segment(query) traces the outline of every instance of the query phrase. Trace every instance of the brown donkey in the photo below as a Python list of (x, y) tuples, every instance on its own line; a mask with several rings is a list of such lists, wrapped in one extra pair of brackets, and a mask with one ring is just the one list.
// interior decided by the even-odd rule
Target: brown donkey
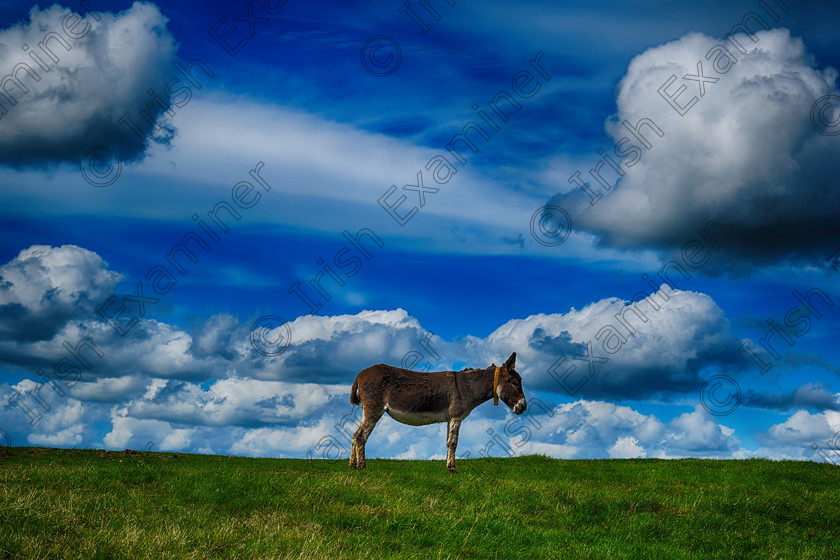
[(457, 472), (454, 462), (460, 424), (475, 407), (492, 398), (497, 406), (499, 398), (518, 415), (526, 411), (526, 402), (521, 383), (521, 377), (514, 369), (516, 356), (514, 352), (502, 367), (491, 366), (483, 370), (469, 369), (459, 372), (417, 372), (382, 364), (372, 366), (359, 373), (351, 388), (350, 404), (363, 406), (363, 419), (352, 440), (350, 463), (350, 468), (365, 469), (365, 445), (377, 422), (385, 412), (401, 423), (417, 426), (441, 422), (448, 422), (447, 449), (447, 469), (451, 472)]

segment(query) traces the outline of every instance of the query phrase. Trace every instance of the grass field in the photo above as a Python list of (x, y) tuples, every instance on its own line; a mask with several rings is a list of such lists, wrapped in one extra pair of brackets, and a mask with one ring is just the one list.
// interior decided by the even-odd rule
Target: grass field
[(840, 558), (840, 468), (827, 464), (798, 462), (685, 460), (558, 460), (537, 456), (502, 459), (458, 460), (459, 474), (448, 474), (442, 461), (368, 460), (368, 471), (350, 471), (345, 460), (265, 459), (159, 453), (13, 448), (0, 459), (0, 558), (183, 559), (234, 558), (614, 558), (631, 559), (656, 558)]

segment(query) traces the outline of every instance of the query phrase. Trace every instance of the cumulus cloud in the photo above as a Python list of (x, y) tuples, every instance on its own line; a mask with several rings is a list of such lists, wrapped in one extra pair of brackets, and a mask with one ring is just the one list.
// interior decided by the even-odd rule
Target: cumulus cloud
[(365, 310), (353, 315), (325, 316), (308, 315), (300, 317), (288, 324), (292, 334), (292, 343), (289, 349), (275, 359), (270, 359), (261, 375), (276, 379), (303, 379), (321, 382), (346, 382), (359, 371), (375, 363), (388, 363), (409, 366), (412, 359), (422, 367), (432, 355), (427, 352), (414, 358), (408, 354), (420, 351), (419, 341), (424, 339), (425, 332), (417, 320), (402, 309), (390, 310)]
[(557, 406), (551, 415), (540, 416), (540, 422), (546, 426), (535, 433), (534, 440), (522, 449), (526, 453), (542, 453), (552, 456), (570, 458), (598, 458), (609, 457), (618, 458), (653, 457), (666, 458), (684, 456), (715, 457), (727, 457), (739, 449), (740, 442), (732, 429), (717, 423), (699, 405), (665, 424), (654, 415), (646, 415), (627, 407), (606, 402), (582, 400)]
[(194, 428), (180, 428), (163, 421), (142, 419), (136, 419), (126, 415), (125, 410), (120, 408), (116, 408), (111, 411), (110, 417), (111, 431), (106, 434), (102, 441), (103, 447), (111, 449), (129, 448), (144, 449), (148, 448), (155, 451), (183, 451), (191, 446), (192, 438), (198, 430)]
[(0, 267), (0, 332), (5, 340), (42, 340), (50, 337), (70, 318), (86, 318), (95, 313), (95, 309), (112, 293), (122, 275), (108, 269), (107, 263), (97, 254), (85, 249), (72, 245), (57, 247), (35, 245), (23, 250), (13, 259)]
[[(125, 158), (135, 157), (144, 150), (139, 136), (118, 120), (129, 110), (138, 122), (137, 113), (148, 105), (151, 99), (147, 92), (150, 88), (160, 93), (175, 72), (172, 63), (175, 58), (176, 42), (166, 27), (167, 21), (154, 4), (135, 2), (130, 8), (117, 14), (100, 12), (81, 15), (57, 4), (42, 11), (37, 5), (31, 9), (28, 20), (0, 31), (0, 71), (15, 78), (8, 81), (0, 94), (0, 119), (0, 163), (17, 167), (34, 164), (66, 161), (77, 162), (87, 148), (99, 145), (109, 145), (118, 149)], [(154, 121), (161, 113), (163, 108), (153, 104), (150, 116)], [(45, 43), (43, 50), (37, 45)]]
[(626, 437), (618, 438), (615, 444), (607, 450), (608, 453), (611, 458), (642, 458), (646, 456), (646, 450), (638, 445), (638, 440), (632, 436), (628, 436)]
[(343, 404), (347, 401), (348, 389), (345, 385), (327, 385), (300, 383), (285, 383), (236, 378), (218, 380), (205, 390), (197, 384), (168, 381), (142, 396), (131, 400), (126, 407), (126, 414), (136, 418), (151, 418), (175, 423), (220, 426), (238, 426), (249, 427), (276, 424), (293, 424), (323, 412), (327, 405), (337, 400)]
[(73, 397), (82, 401), (101, 403), (115, 403), (122, 402), (140, 393), (149, 386), (150, 382), (146, 377), (139, 375), (132, 375), (110, 378), (100, 378), (87, 382), (80, 382), (74, 385), (70, 393)]
[[(744, 365), (743, 357), (736, 352), (741, 343), (733, 334), (724, 312), (708, 295), (689, 291), (675, 292), (664, 285), (649, 298), (659, 309), (643, 301), (636, 304), (616, 298), (607, 298), (577, 310), (573, 308), (566, 314), (537, 315), (510, 321), (496, 329), (486, 340), (469, 338), (463, 346), (486, 360), (495, 352), (515, 351), (527, 386), (562, 394), (584, 395), (589, 398), (608, 396), (627, 398), (650, 396), (660, 392), (695, 391), (700, 384), (701, 372), (710, 367), (738, 368)], [(584, 358), (588, 356), (591, 342), (592, 356), (606, 361), (593, 363), (596, 377), (591, 377), (590, 363)]]
[(817, 461), (824, 461), (827, 455), (829, 462), (840, 464), (840, 428), (840, 412), (834, 411), (827, 411), (812, 414), (804, 410), (799, 410), (789, 417), (785, 421), (757, 434), (756, 439), (762, 446), (757, 450), (757, 454), (773, 455), (780, 457), (797, 459), (808, 458)]
[[(649, 126), (643, 132), (651, 146), (632, 167), (621, 165), (625, 173), (611, 193), (590, 208), (588, 198), (576, 189), (553, 198), (572, 212), (575, 226), (599, 235), (603, 244), (624, 248), (650, 247), (673, 250), (696, 236), (697, 229), (712, 219), (715, 235), (724, 252), (745, 261), (763, 263), (788, 257), (804, 258), (833, 249), (827, 232), (835, 230), (840, 198), (834, 164), (840, 154), (836, 138), (820, 134), (811, 126), (810, 106), (821, 96), (837, 92), (837, 72), (831, 68), (820, 70), (800, 39), (792, 37), (786, 28), (757, 32), (755, 44), (743, 34), (737, 36), (748, 51), (745, 55), (725, 41), (694, 32), (634, 57), (618, 87), (616, 114), (606, 122), (606, 130), (617, 143), (626, 137), (639, 144), (621, 123), (651, 119), (665, 135), (660, 138)], [(683, 84), (687, 89), (676, 99), (681, 107), (697, 99), (683, 117), (656, 92), (672, 75), (678, 77), (665, 92), (673, 95)], [(718, 72), (705, 55), (716, 45), (726, 45), (733, 62), (725, 72), (726, 58), (718, 60)], [(705, 94), (701, 95), (698, 81), (684, 80), (684, 75), (697, 75), (697, 62), (702, 61), (704, 74), (718, 81), (704, 84)], [(617, 175), (607, 166), (601, 171), (608, 183), (616, 182)], [(588, 173), (583, 173), (595, 188), (601, 189)]]
[(192, 353), (192, 335), (179, 327), (151, 319), (141, 319), (125, 337), (121, 337), (110, 325), (99, 319), (95, 312), (86, 317), (66, 321), (49, 337), (32, 341), (0, 340), (0, 364), (25, 368), (43, 368), (53, 373), (60, 360), (69, 360), (69, 364), (58, 367), (61, 373), (67, 374), (72, 366), (81, 370), (81, 375), (71, 375), (67, 378), (91, 382), (98, 378), (108, 378), (139, 375), (194, 380), (205, 380), (227, 376), (229, 362), (219, 357), (203, 357)]
[[(76, 446), (83, 447), (90, 446), (97, 438), (97, 423), (107, 419), (107, 412), (103, 406), (97, 403), (84, 402), (73, 398), (65, 391), (63, 397), (44, 385), (39, 389), (38, 383), (29, 379), (25, 379), (15, 384), (0, 384), (0, 393), (3, 397), (0, 401), (1, 421), (3, 429), (11, 435), (13, 445)], [(22, 401), (30, 407), (27, 415), (20, 407), (18, 401)], [(32, 396), (37, 392), (44, 404), (39, 405)]]
[(813, 414), (803, 410), (799, 410), (782, 423), (771, 426), (766, 432), (762, 434), (760, 440), (773, 445), (786, 445), (810, 442), (816, 439), (829, 438), (840, 429), (840, 413), (829, 411)]
[(827, 388), (821, 385), (808, 382), (789, 393), (758, 393), (750, 390), (744, 394), (743, 401), (745, 405), (771, 409), (788, 410), (796, 408), (813, 408), (819, 410), (827, 410), (840, 411), (840, 394), (831, 393)]

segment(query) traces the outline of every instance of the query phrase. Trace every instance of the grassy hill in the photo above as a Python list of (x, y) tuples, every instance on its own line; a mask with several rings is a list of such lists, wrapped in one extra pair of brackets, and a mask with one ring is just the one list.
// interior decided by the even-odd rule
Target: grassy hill
[(368, 460), (368, 471), (350, 471), (345, 460), (265, 459), (161, 453), (13, 448), (0, 458), (0, 558), (183, 559), (232, 558), (608, 558), (612, 559), (675, 558), (839, 558), (840, 550), (840, 468), (826, 464), (801, 462), (684, 460), (557, 460), (536, 456), (502, 459), (458, 460), (459, 475), (447, 473), (442, 461)]

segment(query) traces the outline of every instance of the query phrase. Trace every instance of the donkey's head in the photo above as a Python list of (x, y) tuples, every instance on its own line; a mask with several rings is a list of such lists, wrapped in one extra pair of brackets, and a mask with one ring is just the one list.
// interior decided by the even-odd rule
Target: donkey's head
[(527, 405), (522, 386), (522, 382), (520, 374), (514, 370), (515, 366), (516, 354), (515, 351), (502, 366), (498, 370), (498, 378), (494, 383), (494, 401), (499, 397), (516, 414), (522, 414), (526, 409)]

